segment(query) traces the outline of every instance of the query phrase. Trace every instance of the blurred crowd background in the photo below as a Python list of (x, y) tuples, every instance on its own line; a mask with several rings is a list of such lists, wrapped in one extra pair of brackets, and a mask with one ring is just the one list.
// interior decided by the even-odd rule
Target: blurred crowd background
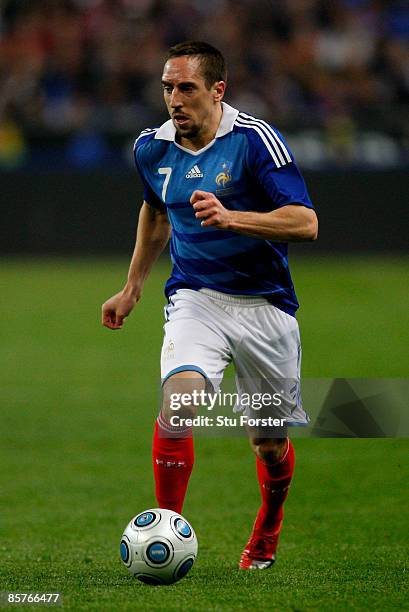
[(4, 170), (34, 166), (115, 167), (131, 163), (131, 143), (142, 128), (159, 124), (167, 119), (163, 104), (160, 81), (164, 57), (169, 46), (186, 39), (205, 40), (217, 46), (226, 56), (229, 71), (226, 101), (242, 110), (270, 121), (287, 136), (301, 163), (307, 168), (358, 166), (379, 168), (400, 167), (409, 163), (409, 5), (408, 1), (356, 0), (47, 0), (2, 0), (0, 16), (0, 167)]

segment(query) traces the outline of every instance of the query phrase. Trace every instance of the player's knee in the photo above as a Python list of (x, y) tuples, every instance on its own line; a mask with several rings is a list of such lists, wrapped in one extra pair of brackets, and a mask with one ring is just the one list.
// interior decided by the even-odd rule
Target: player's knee
[(169, 422), (171, 417), (177, 415), (180, 419), (193, 418), (197, 415), (197, 411), (199, 406), (200, 392), (205, 390), (205, 380), (203, 376), (196, 372), (186, 372), (188, 371), (175, 374), (168, 379), (164, 385), (163, 392), (162, 413)]
[(251, 441), (252, 448), (259, 459), (268, 464), (273, 464), (279, 462), (282, 458), (287, 448), (287, 438), (280, 439), (258, 438), (253, 438)]

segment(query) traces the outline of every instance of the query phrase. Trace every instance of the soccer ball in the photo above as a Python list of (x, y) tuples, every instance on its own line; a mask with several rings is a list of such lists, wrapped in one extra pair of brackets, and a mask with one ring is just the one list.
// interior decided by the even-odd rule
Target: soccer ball
[(142, 582), (153, 585), (170, 584), (178, 581), (188, 573), (196, 559), (198, 546), (197, 538), (192, 527), (181, 515), (171, 510), (155, 508), (144, 511), (133, 518), (127, 526), (122, 536), (120, 544), (120, 553), (122, 561), (132, 575)]

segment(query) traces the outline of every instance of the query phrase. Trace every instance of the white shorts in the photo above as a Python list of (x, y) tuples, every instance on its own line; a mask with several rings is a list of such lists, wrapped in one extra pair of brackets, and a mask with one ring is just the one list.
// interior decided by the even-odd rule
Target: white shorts
[[(287, 424), (304, 425), (310, 421), (302, 406), (300, 388), (301, 347), (298, 324), (295, 318), (272, 305), (263, 297), (234, 296), (206, 289), (199, 290), (179, 289), (171, 298), (165, 309), (165, 334), (161, 355), (161, 376), (163, 382), (172, 375), (181, 371), (197, 371), (212, 383), (213, 389), (218, 389), (223, 377), (224, 370), (232, 361), (236, 372), (236, 387), (240, 398), (262, 392), (272, 395), (278, 393), (283, 400), (273, 408), (274, 418), (284, 418)], [(235, 407), (235, 412), (245, 411), (247, 404), (241, 406), (240, 401)]]

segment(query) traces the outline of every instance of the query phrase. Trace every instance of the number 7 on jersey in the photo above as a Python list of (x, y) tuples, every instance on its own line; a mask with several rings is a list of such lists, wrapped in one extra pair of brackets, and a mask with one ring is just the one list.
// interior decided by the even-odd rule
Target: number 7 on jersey
[(162, 189), (162, 199), (164, 203), (166, 198), (166, 193), (170, 178), (172, 172), (172, 168), (170, 167), (162, 167), (158, 169), (158, 173), (161, 174), (165, 175), (165, 178)]

